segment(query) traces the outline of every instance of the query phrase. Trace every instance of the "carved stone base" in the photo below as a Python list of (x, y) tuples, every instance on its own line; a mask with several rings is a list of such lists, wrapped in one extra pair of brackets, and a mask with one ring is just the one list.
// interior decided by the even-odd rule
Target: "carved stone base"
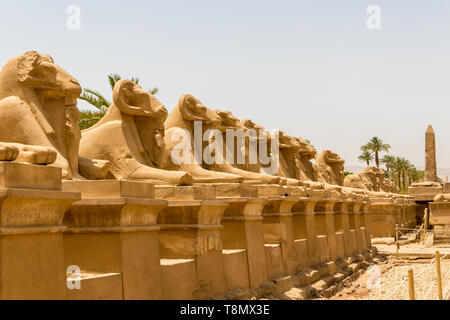
[[(79, 193), (57, 191), (60, 187), (61, 169), (17, 163), (0, 163), (0, 176), (1, 186), (6, 189), (0, 189), (0, 284), (0, 299), (66, 299), (66, 280), (64, 262), (63, 232), (65, 228), (62, 224), (64, 213), (71, 204), (81, 198)], [(11, 188), (15, 186), (21, 189)]]
[(154, 192), (153, 186), (146, 183), (123, 181), (68, 181), (63, 184), (63, 190), (78, 190), (82, 192), (82, 200), (74, 203), (65, 215), (64, 222), (68, 227), (64, 237), (66, 267), (72, 265), (79, 266), (82, 271), (106, 273), (122, 273), (123, 298), (127, 300), (142, 299), (148, 300), (161, 298), (161, 279), (158, 234), (159, 228), (156, 224), (158, 213), (167, 205), (166, 201), (152, 199)]

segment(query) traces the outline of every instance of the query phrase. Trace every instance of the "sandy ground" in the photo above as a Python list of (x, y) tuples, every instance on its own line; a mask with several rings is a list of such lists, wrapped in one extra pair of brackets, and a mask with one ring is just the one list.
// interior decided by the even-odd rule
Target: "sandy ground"
[[(389, 254), (386, 261), (377, 263), (367, 270), (355, 281), (332, 297), (333, 300), (383, 300), (387, 299), (394, 300), (409, 300), (409, 286), (407, 278), (408, 270), (412, 268), (414, 272), (414, 280), (416, 300), (438, 300), (438, 292), (436, 280), (437, 276), (436, 266), (434, 262), (429, 266), (431, 259), (417, 259), (413, 260), (413, 252), (422, 253), (430, 253), (439, 250), (442, 254), (450, 249), (440, 247), (426, 248), (422, 245), (416, 244), (412, 244), (404, 248), (403, 252), (412, 255), (408, 257), (396, 257)], [(447, 299), (450, 299), (450, 259), (445, 259), (441, 261), (441, 270), (443, 281), (443, 291), (444, 297), (447, 292)], [(395, 252), (395, 246), (391, 246), (383, 245), (383, 249), (391, 252)], [(387, 297), (406, 279), (403, 284), (391, 297)], [(430, 291), (430, 287), (434, 284), (433, 288)], [(375, 281), (378, 277), (380, 282)]]

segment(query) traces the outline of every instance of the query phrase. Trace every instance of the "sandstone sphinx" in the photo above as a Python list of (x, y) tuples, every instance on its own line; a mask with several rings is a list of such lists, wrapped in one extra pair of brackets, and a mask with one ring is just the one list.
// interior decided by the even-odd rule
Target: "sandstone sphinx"
[(296, 140), (300, 147), (299, 152), (299, 159), (298, 164), (300, 167), (300, 175), (299, 180), (306, 181), (318, 181), (318, 173), (316, 168), (312, 164), (311, 160), (315, 159), (317, 152), (315, 148), (308, 142), (301, 137), (297, 137)]
[[(259, 137), (251, 137), (247, 135), (245, 138), (245, 144), (242, 146), (238, 145), (236, 137), (233, 142), (235, 147), (233, 151), (234, 159), (237, 159), (239, 151), (245, 152), (245, 156), (244, 163), (239, 163), (236, 161), (236, 163), (232, 165), (240, 169), (253, 172), (259, 173), (261, 170), (261, 166), (258, 156), (256, 163), (250, 163), (249, 151), (250, 145), (250, 141), (257, 142)], [(235, 131), (241, 130), (246, 133), (248, 133), (248, 128), (244, 126), (240, 120), (234, 116), (231, 112), (227, 111), (215, 110), (215, 111), (221, 119), (220, 130), (225, 135), (228, 129)], [(224, 151), (225, 156), (227, 151), (225, 146)], [(226, 137), (226, 142), (228, 141), (228, 137)], [(239, 148), (245, 149), (240, 151)]]
[(52, 164), (56, 159), (57, 155), (56, 151), (52, 148), (48, 148), (39, 146), (33, 146), (14, 143), (4, 143), (0, 142), (0, 161), (10, 162), (14, 161), (19, 162), (23, 162), (32, 164), (43, 165)]
[(79, 112), (76, 106), (78, 97), (81, 93), (81, 88), (77, 80), (63, 69), (55, 64), (52, 58), (47, 55), (42, 55), (34, 51), (29, 51), (22, 55), (11, 59), (5, 64), (0, 73), (0, 141), (14, 144), (19, 151), (16, 161), (26, 162), (43, 165), (48, 164), (62, 168), (63, 179), (84, 179), (79, 173), (79, 165), (87, 172), (96, 173), (96, 178), (101, 178), (106, 175), (108, 168), (108, 163), (91, 161), (86, 159), (79, 159), (78, 151), (81, 134), (78, 124)]
[(366, 167), (362, 173), (360, 173), (365, 179), (366, 181), (370, 181), (369, 186), (371, 183), (373, 191), (378, 192), (382, 192), (389, 193), (390, 191), (390, 187), (386, 184), (386, 180), (385, 173), (382, 169), (375, 167)]
[[(241, 122), (242, 127), (246, 130), (254, 130), (256, 133), (256, 138), (258, 141), (262, 139), (267, 145), (266, 152), (266, 156), (269, 157), (278, 162), (278, 167), (276, 175), (280, 177), (280, 184), (294, 186), (299, 186), (300, 182), (297, 178), (297, 168), (295, 163), (291, 163), (289, 163), (290, 158), (286, 161), (283, 155), (283, 150), (293, 151), (297, 148), (296, 142), (294, 145), (289, 144), (293, 141), (281, 131), (279, 133), (278, 155), (276, 156), (272, 155), (272, 137), (268, 131), (263, 127), (255, 123), (249, 119), (243, 119)], [(255, 165), (249, 170), (261, 172), (268, 166), (261, 163), (260, 156), (258, 154), (258, 160), (256, 165)], [(291, 164), (294, 166), (290, 169)]]
[[(240, 125), (246, 133), (251, 130), (255, 133), (256, 137), (251, 137), (258, 143), (263, 139), (263, 143), (267, 143), (266, 154), (267, 157), (271, 157), (271, 148), (270, 146), (272, 137), (268, 131), (263, 127), (255, 123), (249, 119), (244, 119), (240, 121)], [(254, 172), (261, 172), (267, 166), (261, 163), (260, 155), (258, 153), (256, 164), (246, 164), (246, 170)], [(286, 178), (281, 178), (282, 184), (286, 184)], [(246, 148), (248, 152), (249, 146), (247, 143)], [(248, 139), (248, 144), (250, 141)]]
[(316, 154), (316, 150), (307, 142), (303, 139), (299, 137), (296, 138), (288, 135), (280, 131), (280, 162), (279, 175), (287, 178), (287, 184), (293, 186), (299, 186), (297, 185), (306, 186), (315, 189), (324, 189), (324, 183), (318, 179), (318, 175), (317, 168), (311, 163), (311, 159), (313, 159)]
[(279, 137), (280, 141), (279, 146), (279, 163), (278, 174), (286, 179), (287, 185), (294, 186), (299, 186), (300, 182), (299, 180), (301, 175), (300, 168), (300, 158), (299, 153), (300, 149), (300, 145), (296, 139), (280, 131)]
[(121, 80), (116, 83), (113, 92), (113, 103), (104, 117), (95, 126), (83, 131), (81, 140), (80, 155), (87, 157), (92, 157), (110, 161), (112, 165), (110, 171), (115, 179), (121, 180), (123, 179), (130, 180), (145, 181), (157, 184), (186, 185), (192, 184), (192, 178), (187, 172), (162, 170), (161, 166), (165, 156), (166, 146), (164, 140), (164, 122), (167, 116), (167, 110), (155, 97), (130, 80)]
[(323, 150), (317, 157), (314, 166), (318, 174), (318, 180), (319, 182), (342, 186), (344, 181), (344, 165), (345, 161), (336, 153), (330, 150)]
[[(282, 183), (292, 186), (306, 186), (315, 189), (323, 189), (323, 184), (317, 181), (317, 172), (310, 161), (314, 158), (317, 152), (308, 142), (301, 138), (294, 138), (281, 131), (279, 133), (279, 163), (277, 175), (282, 178)], [(266, 135), (269, 145), (271, 142), (270, 136), (266, 129), (259, 125), (248, 119), (241, 120), (241, 125), (248, 129), (261, 130), (261, 135)]]
[[(185, 94), (180, 97), (177, 105), (169, 115), (165, 123), (165, 128), (166, 134), (164, 139), (168, 150), (164, 164), (170, 170), (182, 170), (187, 172), (192, 176), (194, 183), (240, 183), (244, 180), (241, 176), (229, 173), (208, 170), (204, 164), (203, 159), (203, 151), (207, 144), (203, 139), (204, 132), (209, 128), (220, 126), (221, 120), (217, 113), (203, 105), (200, 101), (191, 95)], [(194, 134), (195, 122), (202, 125), (202, 131)], [(195, 156), (195, 151), (196, 145), (199, 150), (197, 159)], [(184, 148), (178, 150), (180, 143)], [(177, 154), (175, 161), (173, 154)], [(195, 142), (196, 137), (198, 139), (196, 144)]]
[[(280, 183), (281, 178), (277, 176), (265, 174), (261, 173), (261, 169), (258, 156), (255, 153), (256, 163), (250, 163), (250, 152), (257, 153), (256, 147), (252, 152), (250, 149), (250, 139), (254, 139), (254, 142), (257, 142), (257, 136), (244, 136), (248, 129), (241, 125), (240, 120), (233, 116), (231, 112), (216, 110), (216, 114), (220, 117), (221, 121), (219, 125), (216, 128), (221, 131), (224, 137), (226, 137), (226, 131), (229, 130), (234, 133), (241, 133), (245, 139), (241, 148), (245, 149), (241, 151), (238, 142), (238, 138), (232, 137), (233, 141), (225, 141), (223, 153), (224, 158), (229, 153), (233, 153), (234, 164), (227, 163), (226, 159), (223, 160), (223, 164), (214, 164), (210, 166), (212, 170), (231, 173), (239, 175), (243, 177), (244, 181), (259, 184), (276, 184)], [(238, 153), (242, 151), (245, 155), (243, 164), (238, 164)]]
[(433, 201), (436, 202), (450, 202), (450, 194), (446, 193), (448, 194), (439, 194), (434, 197)]
[(344, 182), (345, 179), (344, 174), (344, 165), (345, 161), (336, 153), (330, 150), (324, 150), (319, 154), (317, 156), (315, 162), (313, 165), (314, 168), (317, 173), (318, 181), (324, 184), (325, 189), (332, 190), (342, 191), (347, 194), (351, 194), (354, 193), (359, 194), (363, 194), (364, 192), (355, 188), (346, 186)]
[(356, 174), (351, 174), (345, 177), (343, 185), (344, 187), (360, 189), (364, 190), (367, 194), (371, 196), (384, 197), (389, 197), (392, 187), (392, 182), (386, 185), (385, 173), (382, 169), (374, 167), (366, 167), (363, 172)]

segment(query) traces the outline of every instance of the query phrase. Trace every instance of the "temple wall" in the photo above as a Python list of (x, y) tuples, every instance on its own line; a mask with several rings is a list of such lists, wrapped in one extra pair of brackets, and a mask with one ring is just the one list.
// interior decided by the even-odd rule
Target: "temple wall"
[[(406, 226), (414, 219), (414, 207), (407, 201), (391, 201), (354, 197), (335, 191), (273, 185), (215, 184), (180, 187), (156, 186), (146, 183), (123, 181), (66, 181), (43, 186), (36, 181), (37, 191), (29, 181), (9, 187), (8, 181), (3, 181), (1, 209), (2, 214), (0, 275), (2, 282), (0, 293), (3, 299), (186, 299), (204, 299), (216, 297), (232, 297), (235, 290), (260, 290), (270, 282), (288, 287), (290, 277), (316, 269), (321, 276), (332, 274), (350, 262), (371, 255), (370, 238), (382, 234), (392, 234), (395, 223)], [(50, 170), (46, 167), (13, 164), (15, 170), (34, 170), (60, 179), (59, 169)], [(76, 283), (77, 278), (66, 272), (73, 265), (81, 270), (80, 289), (69, 289), (66, 283)]]

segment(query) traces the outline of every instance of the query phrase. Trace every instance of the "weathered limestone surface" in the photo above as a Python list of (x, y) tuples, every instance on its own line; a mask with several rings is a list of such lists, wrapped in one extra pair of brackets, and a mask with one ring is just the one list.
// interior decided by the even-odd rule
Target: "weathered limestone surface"
[(441, 219), (436, 216), (442, 216), (442, 211), (437, 208), (433, 202), (439, 202), (439, 198), (441, 194), (445, 193), (445, 184), (443, 185), (438, 181), (437, 172), (436, 155), (435, 134), (433, 129), (430, 124), (427, 129), (425, 136), (425, 181), (420, 183), (415, 183), (410, 186), (409, 190), (409, 194), (414, 197), (418, 205), (416, 214), (419, 219), (423, 221), (424, 213), (424, 209), (428, 207), (431, 211), (434, 207), (434, 217), (435, 229), (441, 226), (438, 222)]
[[(81, 267), (84, 277), (81, 282), (81, 290), (67, 290), (62, 285), (62, 298), (79, 299), (200, 299), (225, 294), (234, 289), (257, 289), (267, 281), (284, 281), (291, 275), (306, 268), (316, 268), (331, 273), (336, 271), (336, 261), (362, 253), (367, 247), (366, 224), (363, 220), (362, 208), (354, 209), (364, 203), (335, 190), (316, 189), (275, 185), (215, 184), (192, 186), (159, 186), (155, 188), (146, 182), (107, 181), (65, 181), (59, 194), (82, 194), (82, 199), (76, 198), (67, 203), (60, 214), (61, 221), (68, 227), (64, 232), (61, 260), (60, 268), (64, 285), (64, 271), (68, 266), (77, 265)], [(344, 203), (352, 205), (351, 215), (358, 216), (346, 222)], [(3, 163), (0, 165), (16, 167), (16, 163)], [(37, 167), (44, 170), (49, 168)]]
[[(443, 189), (441, 183), (439, 183), (437, 175), (436, 152), (435, 138), (435, 134), (433, 129), (431, 125), (427, 129), (425, 136), (425, 181), (421, 183), (415, 183), (411, 186), (410, 190), (410, 194), (414, 195), (416, 199), (421, 201), (428, 200), (428, 201), (432, 200), (431, 195), (435, 195), (441, 193)], [(425, 200), (424, 197), (428, 196)]]
[(167, 111), (163, 104), (148, 92), (144, 90), (138, 85), (128, 80), (120, 80), (115, 84), (113, 96), (113, 104), (109, 107), (106, 115), (94, 126), (83, 131), (80, 148), (80, 155), (110, 161), (112, 165), (110, 170), (111, 176), (117, 179), (124, 179), (148, 182), (158, 184), (187, 185), (192, 184), (192, 178), (187, 172), (161, 170), (165, 156), (166, 148), (164, 140), (164, 122), (167, 117)]
[[(69, 226), (64, 235), (65, 263), (66, 267), (73, 265), (79, 266), (83, 272), (107, 273), (118, 273), (122, 275), (123, 298), (128, 300), (139, 299), (161, 299), (161, 276), (160, 272), (158, 234), (159, 228), (156, 224), (158, 214), (168, 203), (163, 200), (154, 200), (154, 186), (146, 183), (123, 181), (64, 181), (63, 190), (77, 191), (82, 193), (82, 200), (75, 203), (68, 209), (64, 217), (64, 224)], [(73, 293), (79, 296), (88, 297), (94, 293), (83, 287), (80, 292), (70, 290), (69, 295)], [(100, 290), (103, 288), (94, 286), (92, 290)]]
[[(263, 283), (268, 280), (267, 267), (265, 258), (264, 237), (262, 222), (263, 219), (262, 214), (263, 207), (268, 203), (265, 199), (258, 198), (258, 189), (254, 187), (253, 196), (246, 197), (247, 194), (244, 189), (239, 196), (234, 198), (230, 197), (224, 197), (230, 203), (225, 211), (221, 221), (223, 228), (222, 235), (223, 249), (227, 250), (246, 249), (246, 257), (248, 265), (249, 285), (252, 288), (257, 288)], [(227, 192), (223, 193), (218, 193), (220, 198), (223, 196), (227, 196)]]
[[(72, 192), (61, 192), (61, 169), (24, 164), (1, 162), (0, 167), (1, 184), (0, 195), (0, 283), (0, 299), (4, 300), (27, 299), (66, 299), (66, 281), (64, 261), (63, 231), (67, 228), (62, 224), (65, 211), (74, 202), (80, 199), (80, 194)], [(47, 178), (48, 182), (40, 181)], [(17, 174), (17, 181), (13, 178)], [(28, 180), (23, 176), (28, 175)]]
[[(356, 174), (349, 175), (345, 177), (344, 184), (345, 188), (355, 189), (362, 189), (369, 198), (370, 204), (370, 212), (365, 212), (365, 220), (367, 227), (370, 223), (370, 232), (373, 237), (386, 237), (393, 236), (396, 224), (403, 228), (414, 228), (416, 224), (414, 197), (398, 194), (398, 187), (390, 180), (385, 178), (385, 174), (382, 169), (374, 167), (366, 167), (363, 172)], [(368, 236), (367, 230), (365, 233)]]
[(437, 172), (436, 159), (436, 154), (435, 135), (434, 131), (431, 125), (427, 127), (425, 142), (425, 182), (438, 182)]
[(194, 259), (196, 266), (196, 279), (191, 298), (200, 299), (222, 294), (231, 289), (226, 282), (226, 272), (224, 268), (222, 246), (222, 230), (221, 219), (225, 210), (229, 204), (225, 199), (216, 199), (215, 191), (211, 192), (211, 188), (203, 187), (178, 187), (186, 189), (194, 189), (190, 193), (194, 195), (191, 199), (177, 200), (172, 198), (173, 192), (163, 198), (168, 200), (168, 206), (162, 210), (158, 220), (161, 230), (159, 235), (160, 253), (162, 259)]
[(450, 194), (440, 194), (435, 197), (433, 202), (429, 203), (430, 211), (430, 216), (429, 221), (430, 225), (432, 225), (434, 229), (435, 235), (440, 236), (446, 236), (446, 237), (450, 236)]
[(104, 178), (108, 171), (109, 164), (105, 162), (79, 161), (78, 151), (81, 135), (78, 123), (80, 113), (76, 106), (77, 100), (82, 90), (77, 80), (66, 71), (56, 64), (50, 56), (40, 54), (35, 51), (29, 51), (22, 55), (11, 59), (4, 66), (0, 72), (0, 141), (11, 143), (20, 151), (17, 160), (30, 163), (43, 165), (50, 164), (62, 168), (63, 179), (82, 178), (79, 172), (79, 165), (92, 174), (96, 173), (96, 178)]
[[(75, 102), (81, 92), (81, 85), (49, 57), (32, 51), (9, 61), (0, 73), (0, 142), (0, 262), (0, 297), (4, 299), (204, 299), (216, 297), (236, 298), (236, 289), (259, 296), (266, 292), (270, 281), (280, 290), (289, 288), (300, 273), (305, 285), (371, 255), (370, 237), (378, 232), (390, 233), (394, 224), (408, 225), (409, 198), (391, 194), (393, 188), (384, 178), (384, 173), (372, 168), (359, 175), (347, 186), (343, 171), (344, 160), (329, 149), (319, 153), (306, 140), (280, 132), (278, 173), (269, 176), (260, 158), (256, 164), (208, 163), (194, 159), (195, 153), (187, 154), (192, 162), (176, 164), (170, 156), (179, 139), (175, 139), (180, 129), (189, 131), (194, 146), (195, 120), (202, 123), (201, 137), (208, 129), (218, 129), (222, 133), (228, 129), (258, 129), (257, 141), (268, 139), (270, 147), (275, 145), (267, 130), (249, 120), (240, 121), (227, 111), (212, 110), (190, 95), (183, 95), (170, 116), (161, 102), (130, 80), (120, 80), (114, 88), (113, 102), (104, 118), (93, 127), (81, 133), (78, 125), (79, 113)], [(73, 266), (81, 268), (81, 289), (71, 290), (65, 285), (77, 278), (66, 269)], [(200, 141), (200, 153), (209, 142)], [(244, 149), (249, 150), (250, 139), (246, 139)], [(224, 153), (235, 152), (225, 147)]]

